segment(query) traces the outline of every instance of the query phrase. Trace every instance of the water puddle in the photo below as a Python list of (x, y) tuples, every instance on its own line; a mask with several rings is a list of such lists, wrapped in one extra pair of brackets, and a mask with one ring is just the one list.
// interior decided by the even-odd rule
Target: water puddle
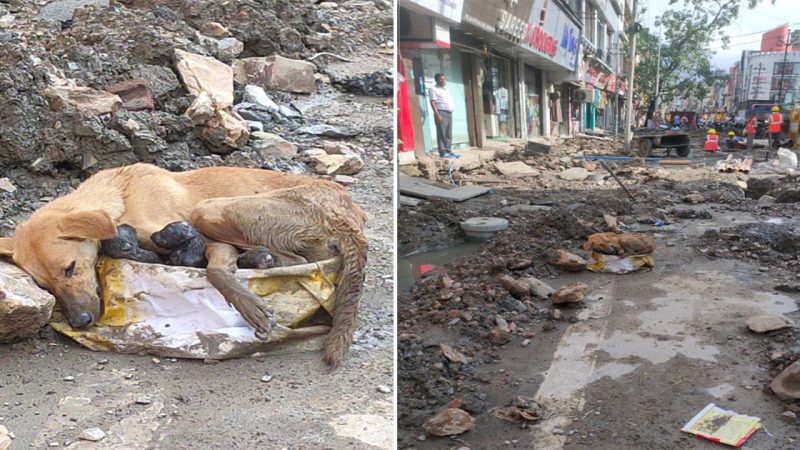
[(397, 267), (398, 285), (400, 292), (408, 292), (413, 284), (417, 282), (421, 277), (425, 273), (433, 268), (440, 267), (453, 263), (478, 250), (482, 244), (478, 243), (462, 243), (445, 249), (428, 252), (412, 254), (399, 258)]

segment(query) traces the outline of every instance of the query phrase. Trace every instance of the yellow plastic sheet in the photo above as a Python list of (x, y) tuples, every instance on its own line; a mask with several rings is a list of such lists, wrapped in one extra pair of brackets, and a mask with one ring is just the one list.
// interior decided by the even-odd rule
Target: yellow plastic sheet
[(651, 268), (655, 266), (655, 261), (652, 254), (638, 255), (634, 255), (623, 257), (592, 252), (592, 261), (586, 266), (588, 270), (595, 272), (606, 273), (625, 274), (640, 270), (644, 268)]
[(75, 330), (57, 313), (49, 325), (92, 350), (150, 354), (169, 357), (223, 359), (267, 352), (315, 351), (321, 347), (321, 336), (329, 331), (338, 264), (338, 258), (310, 264), (261, 270), (237, 270), (236, 278), (265, 301), (274, 313), (278, 324), (266, 341), (256, 338), (252, 329), (207, 280), (204, 269), (158, 265), (104, 258), (98, 263), (97, 270), (101, 284), (104, 313), (94, 326), (84, 330)]
[(736, 447), (740, 446), (756, 431), (761, 428), (760, 418), (738, 414), (735, 412), (717, 407), (714, 403), (710, 403), (683, 427), (682, 431), (713, 441)]

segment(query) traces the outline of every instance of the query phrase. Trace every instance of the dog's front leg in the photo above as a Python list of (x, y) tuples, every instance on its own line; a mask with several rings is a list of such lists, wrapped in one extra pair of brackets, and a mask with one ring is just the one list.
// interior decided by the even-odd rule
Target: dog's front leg
[(209, 242), (206, 251), (206, 255), (208, 260), (207, 275), (209, 282), (219, 291), (229, 304), (233, 305), (242, 316), (255, 330), (256, 336), (261, 339), (267, 339), (275, 323), (274, 316), (261, 298), (251, 292), (235, 278), (234, 274), (237, 268), (238, 250), (233, 246), (228, 244)]

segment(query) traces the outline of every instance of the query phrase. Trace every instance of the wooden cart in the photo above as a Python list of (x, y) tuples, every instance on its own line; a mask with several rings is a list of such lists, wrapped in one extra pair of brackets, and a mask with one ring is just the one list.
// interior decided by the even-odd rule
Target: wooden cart
[(691, 147), (689, 135), (684, 132), (670, 132), (662, 134), (649, 134), (635, 135), (631, 148), (632, 156), (647, 157), (652, 155), (654, 149), (666, 149), (666, 156), (670, 155), (671, 150), (675, 150), (678, 156), (685, 157), (689, 155)]

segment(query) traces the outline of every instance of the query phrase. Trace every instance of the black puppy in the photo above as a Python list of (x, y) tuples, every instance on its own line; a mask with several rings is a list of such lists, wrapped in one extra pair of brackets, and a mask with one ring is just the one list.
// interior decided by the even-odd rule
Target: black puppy
[(237, 260), (237, 266), (240, 268), (248, 268), (263, 269), (270, 268), (275, 266), (275, 260), (271, 252), (266, 247), (260, 246), (240, 254)]
[(154, 252), (139, 247), (135, 228), (126, 224), (117, 225), (117, 236), (110, 239), (101, 241), (101, 250), (102, 254), (115, 258), (125, 259), (147, 263), (162, 263), (160, 257)]
[(167, 259), (167, 263), (171, 265), (203, 268), (207, 266), (207, 261), (205, 257), (206, 243), (202, 234), (186, 221), (170, 223), (161, 230), (151, 235), (150, 238), (155, 245), (163, 249), (172, 251)]

